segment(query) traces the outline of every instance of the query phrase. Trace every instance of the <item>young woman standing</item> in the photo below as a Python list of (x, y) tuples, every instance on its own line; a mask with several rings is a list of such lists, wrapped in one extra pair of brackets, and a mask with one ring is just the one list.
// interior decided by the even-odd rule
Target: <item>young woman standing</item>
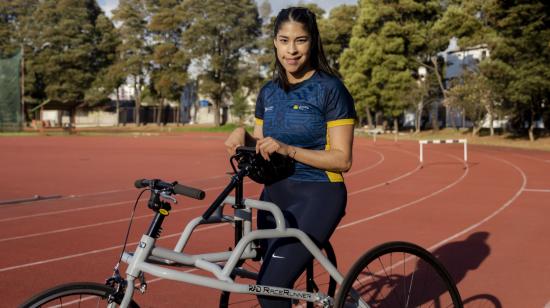
[[(236, 128), (224, 143), (231, 154), (241, 145), (256, 145), (256, 151), (267, 160), (273, 152), (288, 156), (296, 161), (294, 173), (287, 178), (264, 187), (261, 199), (275, 203), (281, 208), (290, 227), (298, 228), (305, 232), (320, 246), (327, 242), (345, 213), (347, 194), (342, 174), (351, 168), (352, 162), (353, 129), (356, 116), (353, 99), (335, 72), (330, 68), (325, 57), (314, 13), (305, 8), (291, 7), (281, 11), (276, 18), (274, 30), (274, 42), (276, 68), (273, 79), (261, 89), (256, 104), (255, 116), (256, 120), (253, 136), (248, 135), (243, 128)], [(266, 241), (263, 261), (257, 284), (291, 288), (312, 257), (301, 243), (293, 239), (275, 239)], [(259, 297), (261, 307), (291, 307), (291, 300), (269, 297)], [(275, 227), (271, 214), (261, 211), (258, 214), (258, 228), (262, 229)]]

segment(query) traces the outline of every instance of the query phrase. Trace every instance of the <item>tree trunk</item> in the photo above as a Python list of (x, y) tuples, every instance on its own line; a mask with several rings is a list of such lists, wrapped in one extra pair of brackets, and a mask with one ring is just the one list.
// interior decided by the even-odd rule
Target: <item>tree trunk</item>
[(117, 128), (119, 126), (120, 110), (120, 96), (119, 89), (117, 86), (116, 91), (116, 124)]
[(474, 124), (472, 128), (472, 136), (474, 136), (474, 137), (479, 135), (479, 132), (482, 126), (482, 123), (478, 124)]
[(221, 104), (219, 100), (214, 100), (213, 105), (214, 121), (214, 125), (215, 127), (219, 127), (220, 125), (220, 106)]
[(535, 113), (533, 109), (531, 109), (530, 123), (528, 131), (530, 141), (533, 142), (535, 141), (534, 131), (535, 127)]
[(140, 126), (140, 113), (141, 99), (141, 95), (140, 90), (138, 84), (139, 83), (137, 75), (134, 79), (134, 90), (135, 100), (134, 117), (136, 126)]
[(164, 103), (164, 99), (161, 99), (159, 104), (159, 108), (157, 116), (157, 124), (159, 127), (162, 123), (163, 109)]
[(422, 97), (421, 99), (417, 106), (415, 121), (415, 133), (419, 133), (420, 131), (422, 113), (424, 108), (424, 101)]
[(396, 135), (398, 133), (399, 129), (398, 118), (396, 117), (394, 117), (393, 122), (393, 129)]
[(367, 122), (369, 129), (373, 129), (374, 128), (373, 125), (373, 121), (369, 106), (368, 105), (364, 108), (366, 109)]
[(432, 109), (432, 128), (435, 132), (439, 131), (440, 126), (439, 128), (438, 114), (438, 110), (437, 106), (433, 106), (436, 107)]
[(494, 118), (492, 110), (489, 113), (489, 124), (490, 132), (490, 136), (494, 136)]
[(70, 109), (70, 120), (69, 127), (68, 129), (70, 134), (71, 134), (75, 133), (76, 129), (76, 111), (77, 107), (75, 106)]

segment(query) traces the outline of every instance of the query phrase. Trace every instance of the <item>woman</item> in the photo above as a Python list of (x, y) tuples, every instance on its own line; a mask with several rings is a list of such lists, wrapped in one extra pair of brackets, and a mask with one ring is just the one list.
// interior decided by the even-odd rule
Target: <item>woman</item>
[[(352, 152), (354, 120), (356, 116), (352, 97), (329, 65), (324, 54), (314, 13), (305, 8), (291, 7), (281, 11), (276, 18), (274, 30), (274, 42), (276, 69), (273, 79), (262, 88), (257, 99), (255, 114), (256, 121), (252, 137), (242, 128), (238, 128), (230, 134), (224, 145), (232, 155), (240, 145), (256, 145), (256, 151), (267, 160), (273, 152), (288, 156), (296, 161), (295, 172), (289, 177), (264, 187), (261, 199), (275, 203), (282, 209), (289, 226), (301, 229), (320, 245), (327, 242), (344, 214), (347, 198), (346, 188), (343, 182), (342, 172), (348, 171), (352, 164)], [(295, 240), (283, 239), (268, 240), (257, 284), (291, 288), (312, 257), (302, 244)], [(291, 300), (271, 297), (259, 297), (261, 307), (291, 307)], [(260, 211), (258, 215), (258, 228), (274, 228), (274, 221), (270, 214)]]

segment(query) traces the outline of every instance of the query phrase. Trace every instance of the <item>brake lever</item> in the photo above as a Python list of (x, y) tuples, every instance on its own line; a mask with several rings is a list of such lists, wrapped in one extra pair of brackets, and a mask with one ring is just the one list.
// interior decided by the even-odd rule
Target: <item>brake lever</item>
[(177, 199), (172, 196), (168, 194), (166, 193), (168, 192), (162, 191), (161, 191), (159, 195), (163, 198), (169, 200), (175, 204), (178, 204)]

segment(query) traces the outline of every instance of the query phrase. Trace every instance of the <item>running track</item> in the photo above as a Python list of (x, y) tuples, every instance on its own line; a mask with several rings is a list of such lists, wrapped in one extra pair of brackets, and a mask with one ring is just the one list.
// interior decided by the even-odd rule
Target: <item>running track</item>
[[(543, 307), (550, 302), (550, 265), (548, 261), (550, 230), (547, 223), (550, 212), (550, 153), (475, 146), (469, 146), (469, 164), (463, 164), (461, 145), (430, 145), (426, 147), (424, 166), (419, 164), (417, 143), (378, 140), (375, 145), (370, 139), (356, 138), (353, 168), (346, 176), (349, 197), (347, 213), (331, 240), (337, 252), (340, 271), (344, 273), (363, 252), (377, 244), (392, 240), (402, 240), (414, 242), (436, 253), (456, 279), (463, 299), (470, 299), (465, 307)], [(35, 292), (59, 283), (80, 280), (102, 281), (109, 275), (119, 253), (137, 190), (131, 187), (136, 178), (160, 178), (176, 181), (207, 190), (207, 200), (199, 201), (180, 198), (165, 225), (160, 245), (172, 246), (188, 220), (199, 215), (227, 183), (229, 167), (223, 146), (224, 134), (195, 133), (175, 136), (123, 137), (29, 137), (0, 139), (0, 201), (42, 196), (61, 195), (60, 199), (0, 206), (0, 277), (1, 307), (13, 307)], [(161, 307), (181, 306), (192, 307), (216, 307), (218, 291), (150, 278), (149, 292), (144, 296), (137, 295), (136, 300), (144, 306)], [(191, 252), (225, 250), (231, 242), (229, 226), (199, 230), (188, 246)], [(142, 201), (137, 210), (130, 242), (135, 243), (151, 217)], [(253, 182), (245, 185), (245, 196), (257, 196), (261, 187)]]

